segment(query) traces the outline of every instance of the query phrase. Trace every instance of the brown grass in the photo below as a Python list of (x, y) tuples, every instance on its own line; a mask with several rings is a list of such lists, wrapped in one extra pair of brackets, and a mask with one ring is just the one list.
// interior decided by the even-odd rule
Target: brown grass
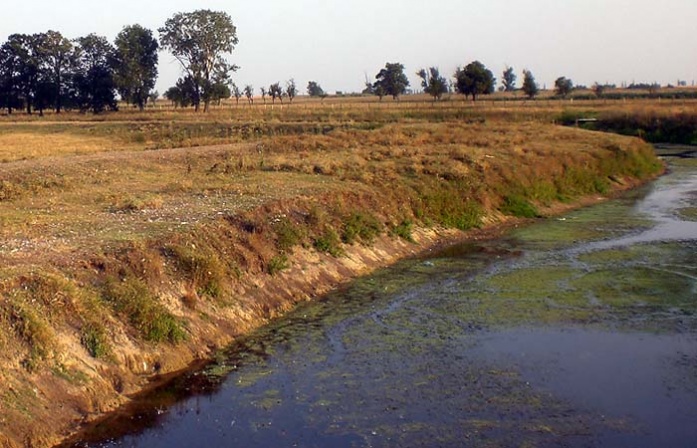
[(265, 302), (251, 301), (266, 278), (279, 277), (307, 257), (340, 256), (353, 245), (370, 245), (382, 234), (411, 241), (413, 229), (437, 225), (465, 230), (501, 220), (504, 214), (518, 215), (582, 195), (606, 193), (622, 179), (646, 179), (661, 170), (649, 147), (635, 139), (556, 126), (552, 124), (567, 107), (580, 113), (652, 107), (667, 111), (680, 107), (695, 113), (696, 105), (557, 102), (466, 103), (454, 100), (436, 104), (429, 101), (395, 103), (353, 98), (339, 101), (304, 102), (282, 107), (227, 107), (205, 115), (182, 111), (123, 112), (96, 117), (70, 114), (50, 115), (43, 120), (24, 115), (0, 118), (0, 187), (0, 344), (17, 348), (0, 354), (0, 377), (10, 375), (17, 381), (32, 382), (28, 374), (78, 364), (121, 385), (132, 371), (152, 366), (152, 353), (168, 352), (176, 344), (210, 344), (223, 331), (233, 334), (280, 312), (300, 298), (268, 295)]

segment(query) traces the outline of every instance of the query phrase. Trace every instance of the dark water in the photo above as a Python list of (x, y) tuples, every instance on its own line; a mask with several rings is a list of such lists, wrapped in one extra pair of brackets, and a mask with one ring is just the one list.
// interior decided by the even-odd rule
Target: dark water
[(558, 446), (697, 447), (697, 163), (686, 160), (673, 162), (672, 173), (650, 187), (621, 199), (518, 230), (497, 241), (460, 246), (424, 259), (411, 260), (362, 280), (320, 302), (305, 306), (221, 354), (206, 370), (180, 378), (118, 415), (112, 416), (83, 435), (77, 446), (191, 447), (204, 446), (249, 447), (301, 446), (306, 447)]

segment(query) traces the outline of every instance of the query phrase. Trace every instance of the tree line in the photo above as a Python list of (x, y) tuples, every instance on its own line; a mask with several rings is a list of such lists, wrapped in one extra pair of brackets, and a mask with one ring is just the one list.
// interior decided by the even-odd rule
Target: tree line
[[(198, 10), (193, 12), (175, 14), (158, 30), (159, 42), (151, 30), (138, 25), (125, 26), (112, 43), (105, 37), (93, 34), (70, 40), (57, 31), (33, 34), (12, 34), (0, 47), (0, 108), (11, 114), (14, 110), (23, 109), (29, 114), (51, 109), (58, 113), (65, 109), (98, 112), (117, 109), (117, 95), (125, 102), (141, 109), (160, 95), (154, 89), (158, 73), (158, 49), (168, 50), (182, 66), (182, 77), (163, 95), (177, 106), (208, 110), (210, 103), (233, 97), (238, 104), (243, 95), (251, 105), (255, 101), (254, 88), (250, 84), (241, 89), (230, 78), (239, 67), (227, 61), (226, 55), (231, 54), (238, 42), (236, 27), (227, 13), (208, 10)], [(457, 69), (450, 81), (441, 75), (437, 66), (417, 71), (423, 90), (437, 100), (445, 93), (456, 92), (476, 100), (478, 96), (494, 93), (496, 82), (493, 73), (481, 62), (475, 61)], [(363, 93), (396, 99), (408, 92), (409, 82), (401, 63), (387, 63), (375, 77), (375, 82), (367, 82)], [(260, 89), (261, 101), (293, 101), (299, 90), (291, 78), (284, 86), (277, 82)], [(539, 88), (532, 73), (524, 69), (521, 91), (531, 99), (538, 94)], [(505, 67), (499, 91), (517, 91), (517, 77), (512, 67)], [(574, 89), (572, 81), (560, 76), (555, 83), (556, 93), (563, 98)], [(307, 86), (308, 96), (323, 98), (328, 96), (316, 81), (310, 81)], [(600, 97), (605, 87), (596, 83), (592, 89)]]
[(178, 88), (186, 93), (197, 110), (201, 104), (207, 109), (211, 101), (229, 94), (229, 76), (239, 68), (227, 62), (224, 56), (232, 51), (237, 43), (236, 27), (227, 13), (199, 9), (195, 12), (174, 14), (159, 30), (159, 43), (152, 31), (139, 25), (125, 26), (112, 44), (106, 37), (93, 34), (70, 40), (57, 31), (33, 34), (12, 34), (0, 47), (0, 108), (11, 114), (14, 110), (23, 109), (29, 114), (51, 109), (58, 113), (66, 109), (99, 112), (117, 109), (117, 93), (123, 101), (143, 109), (148, 101), (158, 97), (154, 89), (158, 73), (158, 49), (167, 49), (181, 64), (184, 75), (177, 83)]

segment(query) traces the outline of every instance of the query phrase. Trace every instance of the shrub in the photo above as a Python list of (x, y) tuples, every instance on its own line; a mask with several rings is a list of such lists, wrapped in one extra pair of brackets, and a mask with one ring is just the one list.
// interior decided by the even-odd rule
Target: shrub
[(270, 260), (268, 264), (267, 269), (268, 274), (273, 275), (284, 270), (289, 268), (289, 263), (288, 259), (286, 255), (278, 255)]
[(130, 323), (136, 328), (143, 339), (152, 342), (168, 342), (176, 344), (184, 340), (186, 335), (181, 323), (162, 306), (152, 294), (141, 280), (134, 278), (128, 278), (121, 281), (110, 279), (105, 286), (105, 299), (117, 312), (127, 317)]
[(111, 353), (111, 347), (109, 343), (105, 329), (100, 323), (89, 323), (84, 325), (81, 332), (81, 343), (87, 350), (92, 357), (99, 359), (107, 358)]
[(518, 195), (509, 195), (511, 196), (506, 196), (500, 210), (504, 214), (517, 217), (528, 218), (532, 218), (539, 217), (539, 213), (535, 206), (534, 206), (522, 196)]
[(409, 242), (415, 242), (412, 236), (413, 226), (413, 222), (409, 219), (404, 220), (398, 225), (392, 228), (391, 234), (399, 237)]
[(337, 257), (342, 255), (343, 251), (340, 246), (340, 240), (338, 235), (334, 229), (329, 228), (319, 237), (315, 239), (314, 244), (315, 249), (321, 252), (328, 253), (333, 256)]
[(382, 225), (376, 217), (370, 214), (364, 213), (352, 213), (346, 220), (343, 227), (342, 241), (347, 244), (353, 244), (359, 238), (363, 243), (368, 244), (372, 243), (382, 230)]
[(197, 250), (193, 247), (181, 245), (173, 245), (168, 248), (168, 252), (175, 260), (178, 268), (191, 283), (193, 288), (197, 291), (199, 295), (207, 295), (214, 298), (220, 298), (223, 294), (223, 279), (225, 276), (223, 267), (221, 262), (217, 255), (211, 251), (205, 250)]

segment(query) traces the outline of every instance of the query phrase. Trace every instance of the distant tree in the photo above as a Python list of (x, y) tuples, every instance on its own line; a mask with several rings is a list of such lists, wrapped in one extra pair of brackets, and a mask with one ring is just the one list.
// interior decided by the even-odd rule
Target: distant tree
[(204, 97), (204, 101), (209, 103), (213, 102), (217, 105), (220, 105), (222, 100), (229, 99), (232, 95), (228, 81), (229, 80), (223, 79), (215, 79), (211, 85), (206, 88)]
[(53, 101), (53, 107), (56, 113), (60, 113), (64, 105), (68, 100), (70, 82), (75, 65), (75, 51), (73, 43), (58, 32), (54, 31), (49, 31), (41, 35), (40, 40), (40, 48), (44, 77), (51, 89), (51, 97)]
[(242, 90), (233, 82), (231, 85), (232, 96), (235, 98), (236, 104), (237, 105), (239, 105), (239, 101), (243, 94)]
[(516, 83), (517, 77), (514, 72), (513, 68), (507, 66), (503, 72), (502, 81), (503, 87), (505, 92), (511, 92), (516, 90)]
[(39, 86), (41, 79), (41, 60), (38, 35), (14, 34), (9, 36), (2, 48), (1, 62), (3, 66), (3, 85), (7, 92), (8, 99), (7, 103), (11, 105), (7, 112), (11, 112), (12, 107), (16, 108), (24, 107), (30, 115), (35, 102), (35, 98), (39, 91)]
[(492, 72), (488, 69), (479, 61), (474, 61), (466, 66), (464, 69), (458, 68), (455, 74), (456, 86), (456, 90), (467, 97), (471, 95), (474, 102), (477, 96), (483, 94), (490, 94), (494, 92), (495, 84), (495, 79)]
[(115, 74), (115, 81), (121, 98), (128, 103), (138, 107), (142, 111), (147, 103), (150, 93), (154, 88), (158, 73), (157, 65), (159, 44), (153, 36), (152, 31), (139, 25), (126, 26), (117, 36), (115, 42), (117, 60)]
[(264, 104), (266, 104), (266, 98), (268, 93), (265, 87), (261, 87), (260, 90), (260, 91), (262, 98)]
[(572, 92), (573, 88), (574, 88), (573, 83), (571, 80), (565, 77), (560, 77), (555, 80), (555, 90), (556, 94), (562, 97), (565, 97)]
[(188, 107), (194, 104), (194, 98), (196, 94), (193, 80), (187, 76), (178, 80), (175, 86), (172, 87), (165, 92), (164, 97), (173, 103), (177, 107)]
[(160, 96), (160, 94), (157, 90), (153, 90), (149, 95), (148, 100), (148, 102), (154, 105), (156, 103)]
[(591, 88), (593, 92), (598, 98), (602, 97), (605, 90), (605, 86), (600, 84), (596, 82)]
[(417, 74), (421, 79), (421, 84), (425, 92), (432, 96), (435, 100), (439, 100), (442, 96), (444, 94), (448, 92), (448, 83), (446, 79), (440, 75), (438, 67), (430, 67), (428, 71), (424, 69), (419, 70)]
[(524, 78), (522, 88), (523, 92), (531, 99), (535, 97), (539, 93), (539, 88), (532, 73), (528, 70), (523, 70)]
[(308, 82), (307, 91), (308, 95), (312, 97), (324, 97), (325, 93), (321, 86), (316, 82), (314, 81), (310, 81)]
[(297, 87), (294, 79), (292, 78), (286, 82), (286, 87), (285, 92), (290, 102), (292, 103), (293, 99), (297, 96)]
[(79, 107), (82, 111), (91, 110), (95, 113), (100, 113), (107, 109), (117, 110), (114, 75), (115, 55), (116, 51), (106, 38), (95, 34), (91, 34), (77, 39), (77, 64), (73, 82), (76, 93), (76, 100)]
[(204, 102), (204, 111), (208, 111), (212, 96), (205, 93), (217, 83), (213, 80), (238, 69), (238, 67), (226, 61), (224, 55), (232, 53), (238, 42), (237, 31), (228, 13), (208, 10), (198, 10), (190, 13), (178, 13), (166, 21), (165, 26), (159, 29), (161, 45), (171, 52), (180, 63), (189, 77), (193, 80), (195, 91), (195, 107), (197, 112), (202, 98)]
[(385, 67), (376, 76), (376, 81), (373, 85), (374, 93), (378, 95), (382, 100), (382, 96), (391, 95), (395, 101), (400, 95), (405, 94), (409, 85), (409, 81), (404, 72), (404, 66), (400, 63), (387, 63)]
[(251, 105), (253, 104), (254, 90), (254, 89), (252, 85), (246, 85), (244, 89), (244, 93), (247, 99), (249, 104)]
[(272, 98), (272, 103), (274, 103), (277, 98), (281, 101), (282, 104), (283, 100), (282, 98), (283, 96), (283, 90), (281, 87), (279, 82), (272, 84), (269, 87), (268, 93)]

